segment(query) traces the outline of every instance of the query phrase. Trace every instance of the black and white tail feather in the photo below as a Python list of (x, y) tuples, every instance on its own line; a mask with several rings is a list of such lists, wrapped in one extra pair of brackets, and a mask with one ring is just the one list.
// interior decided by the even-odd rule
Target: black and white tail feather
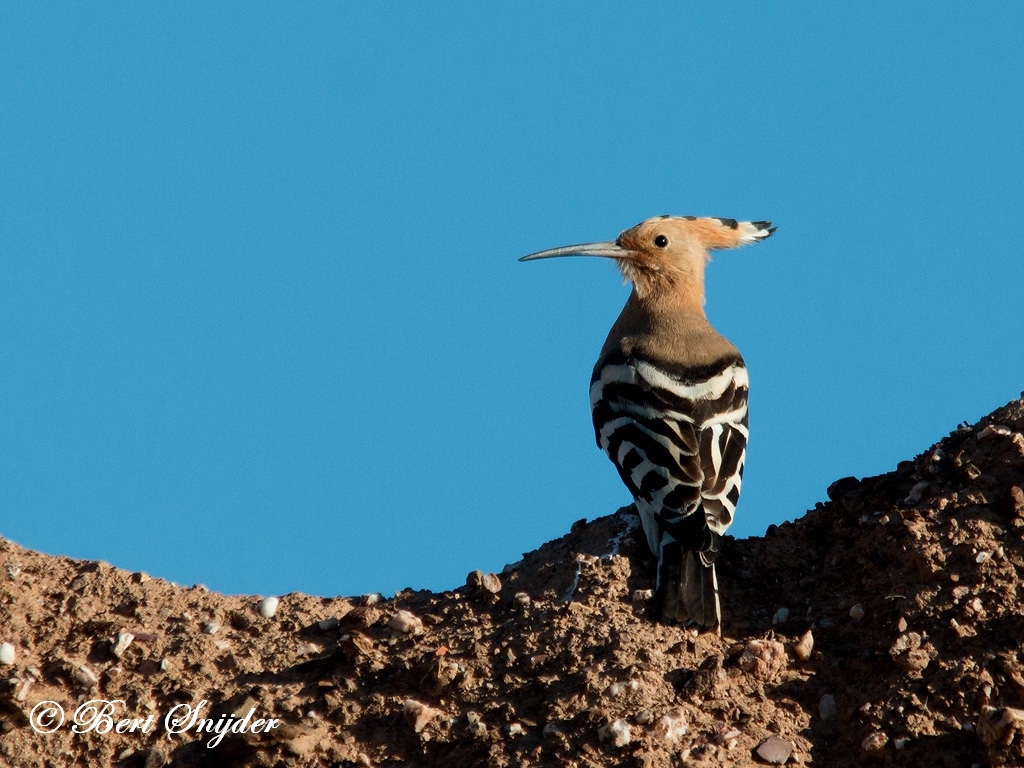
[(736, 354), (699, 368), (687, 369), (612, 352), (597, 362), (589, 391), (597, 443), (610, 458), (633, 495), (651, 551), (659, 559), (652, 610), (661, 621), (691, 623), (706, 627), (719, 626), (721, 615), (714, 563), (721, 546), (722, 536), (732, 522), (740, 492), (746, 449), (748, 378), (742, 358)]

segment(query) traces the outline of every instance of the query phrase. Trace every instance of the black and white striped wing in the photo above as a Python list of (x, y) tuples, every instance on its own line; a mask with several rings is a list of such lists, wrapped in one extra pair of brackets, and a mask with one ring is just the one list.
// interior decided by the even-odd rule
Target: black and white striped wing
[[(590, 396), (597, 443), (610, 458), (637, 502), (653, 552), (659, 552), (661, 534), (667, 531), (686, 548), (700, 551), (717, 550), (717, 541), (733, 521), (741, 485), (747, 437), (747, 373), (742, 360), (737, 356), (698, 370), (670, 373), (649, 361), (610, 356), (595, 367)], [(687, 519), (700, 508), (703, 519)], [(649, 525), (648, 518), (656, 518), (658, 525)]]

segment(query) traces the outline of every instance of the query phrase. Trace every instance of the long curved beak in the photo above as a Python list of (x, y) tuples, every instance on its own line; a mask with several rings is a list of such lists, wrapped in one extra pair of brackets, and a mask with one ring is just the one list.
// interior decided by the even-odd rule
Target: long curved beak
[(539, 259), (569, 256), (592, 256), (619, 259), (630, 258), (630, 252), (618, 245), (613, 241), (603, 241), (591, 243), (565, 246), (541, 251), (524, 256), (519, 259), (520, 262)]

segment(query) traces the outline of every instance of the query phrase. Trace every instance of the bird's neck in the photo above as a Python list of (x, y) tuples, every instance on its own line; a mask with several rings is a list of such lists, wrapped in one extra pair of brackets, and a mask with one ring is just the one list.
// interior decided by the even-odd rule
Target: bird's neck
[(640, 288), (635, 285), (620, 315), (620, 320), (634, 331), (642, 329), (647, 333), (659, 335), (669, 329), (676, 331), (681, 327), (708, 328), (708, 324), (702, 301), (695, 296), (660, 290), (647, 293), (642, 293)]
[(703, 271), (690, 272), (671, 265), (660, 265), (654, 269), (646, 265), (641, 266), (630, 262), (621, 262), (620, 266), (626, 279), (632, 282), (634, 289), (629, 300), (637, 305), (638, 310), (654, 314), (695, 313), (705, 318), (703, 306), (705, 298)]
[(640, 276), (634, 279), (634, 288), (627, 303), (627, 308), (632, 304), (631, 311), (642, 313), (653, 317), (666, 316), (693, 315), (706, 320), (704, 308), (705, 298), (703, 277), (685, 274), (680, 272), (670, 273), (663, 272)]
[(729, 341), (717, 333), (707, 320), (701, 303), (673, 301), (654, 295), (642, 296), (635, 287), (610, 332), (602, 349), (601, 360), (609, 355), (620, 354), (673, 363), (683, 363), (696, 366), (708, 364), (739, 353)]

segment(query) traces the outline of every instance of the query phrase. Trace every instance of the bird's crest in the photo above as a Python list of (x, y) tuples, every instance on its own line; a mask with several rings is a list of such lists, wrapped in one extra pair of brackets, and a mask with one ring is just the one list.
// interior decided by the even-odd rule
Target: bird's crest
[[(661, 247), (655, 241), (659, 234), (669, 238), (673, 232), (686, 238), (694, 240), (708, 250), (733, 248), (763, 240), (772, 235), (776, 230), (769, 221), (737, 221), (736, 219), (716, 217), (673, 216), (665, 215), (643, 221), (620, 235), (620, 242), (624, 239), (636, 240), (636, 246), (647, 245), (646, 240), (650, 240), (656, 247)], [(651, 237), (644, 238), (645, 233)]]

